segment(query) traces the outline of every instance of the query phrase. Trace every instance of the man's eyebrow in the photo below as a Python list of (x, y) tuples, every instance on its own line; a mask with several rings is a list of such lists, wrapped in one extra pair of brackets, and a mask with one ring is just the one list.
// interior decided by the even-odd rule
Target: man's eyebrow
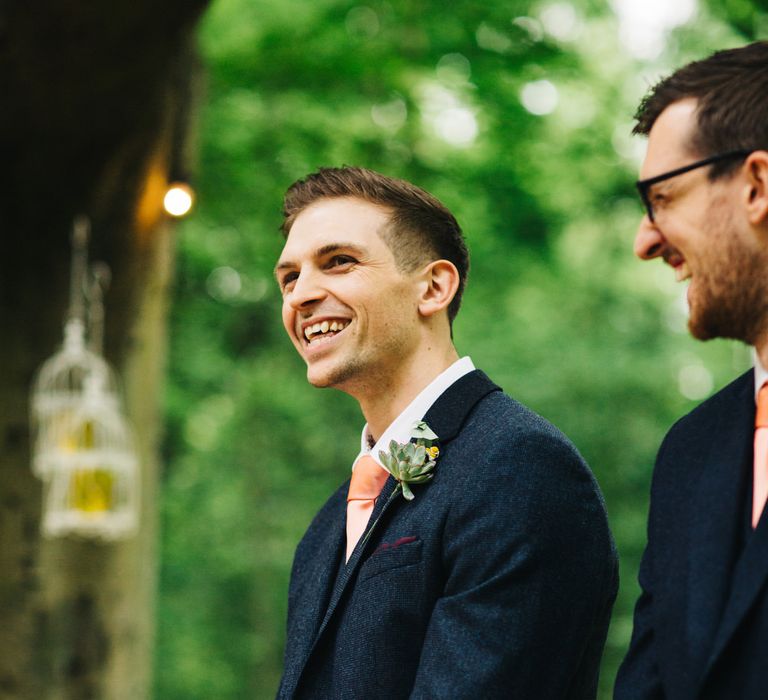
[(315, 251), (315, 257), (322, 257), (338, 251), (339, 250), (348, 250), (353, 251), (359, 254), (365, 252), (365, 249), (360, 247), (358, 244), (351, 242), (336, 242), (323, 246)]
[(276, 266), (273, 271), (274, 276), (278, 276), (279, 272), (285, 269), (292, 269), (298, 266), (296, 264), (290, 261), (280, 261)]
[[(365, 253), (365, 249), (361, 247), (357, 244), (352, 242), (334, 242), (320, 247), (313, 252), (313, 257), (318, 258), (326, 256), (340, 250), (346, 250), (360, 254)], [(280, 271), (287, 269), (295, 269), (299, 264), (288, 260), (278, 262), (273, 272), (277, 276)]]

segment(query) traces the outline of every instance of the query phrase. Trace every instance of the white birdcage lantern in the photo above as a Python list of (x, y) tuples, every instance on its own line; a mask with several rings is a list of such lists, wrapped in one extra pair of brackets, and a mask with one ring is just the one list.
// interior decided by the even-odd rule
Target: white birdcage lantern
[(49, 437), (60, 447), (52, 457), (44, 501), (43, 532), (48, 536), (76, 535), (110, 540), (125, 537), (134, 533), (138, 524), (138, 464), (130, 428), (120, 412), (116, 411), (113, 397), (106, 393), (97, 374), (88, 377), (80, 405), (51, 426)]
[(73, 318), (66, 323), (63, 347), (41, 366), (36, 375), (31, 398), (33, 443), (33, 456), (32, 465), (33, 473), (40, 478), (47, 479), (55, 462), (60, 448), (65, 447), (58, 442), (61, 438), (60, 424), (66, 424), (74, 412), (78, 410), (83, 400), (86, 384), (90, 377), (98, 377), (103, 389), (103, 403), (112, 411), (118, 411), (117, 383), (114, 373), (103, 358), (86, 347), (84, 324), (81, 319)]
[[(30, 403), (33, 441), (32, 471), (45, 482), (42, 528), (46, 536), (78, 535), (106, 539), (117, 539), (132, 535), (138, 526), (139, 470), (131, 430), (122, 410), (116, 375), (102, 356), (103, 310), (101, 295), (108, 276), (107, 266), (93, 265), (91, 287), (86, 291), (86, 250), (88, 234), (88, 221), (81, 217), (74, 223), (70, 307), (61, 349), (42, 365), (36, 374)], [(85, 301), (88, 306), (89, 333), (86, 340)]]

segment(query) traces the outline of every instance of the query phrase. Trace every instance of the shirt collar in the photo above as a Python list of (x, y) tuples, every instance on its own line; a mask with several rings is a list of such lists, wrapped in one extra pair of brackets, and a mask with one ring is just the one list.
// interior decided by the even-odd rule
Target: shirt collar
[(761, 363), (756, 351), (753, 350), (754, 366), (755, 392), (755, 401), (757, 398), (757, 393), (765, 382), (768, 382), (768, 370)]
[(387, 428), (371, 448), (369, 441), (369, 435), (367, 422), (362, 431), (361, 438), (361, 449), (356, 459), (365, 454), (369, 454), (381, 466), (378, 454), (380, 450), (387, 452), (389, 444), (392, 440), (401, 443), (409, 442), (413, 425), (421, 420), (437, 399), (457, 380), (475, 369), (470, 357), (466, 356), (455, 362), (434, 379), (428, 386), (424, 388)]

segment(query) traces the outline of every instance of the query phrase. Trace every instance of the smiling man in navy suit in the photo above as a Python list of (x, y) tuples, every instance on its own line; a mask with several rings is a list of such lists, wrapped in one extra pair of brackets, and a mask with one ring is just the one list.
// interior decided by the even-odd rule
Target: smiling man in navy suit
[(616, 699), (761, 699), (768, 697), (768, 524), (764, 510), (768, 481), (768, 391), (760, 389), (768, 379), (768, 48), (764, 41), (741, 48), (719, 52), (702, 61), (689, 64), (655, 86), (638, 111), (635, 132), (649, 136), (638, 187), (646, 209), (635, 240), (635, 253), (644, 260), (660, 258), (673, 268), (678, 281), (688, 280), (689, 329), (696, 338), (733, 337), (754, 347), (756, 366), (673, 425), (660, 448), (653, 477), (647, 543), (640, 570), (641, 595), (636, 606), (632, 642), (617, 679)]
[(352, 475), (319, 511), (297, 549), (291, 577), (284, 673), (278, 698), (410, 698), (494, 699), (595, 698), (600, 659), (617, 584), (616, 558), (601, 494), (587, 466), (569, 441), (549, 423), (507, 396), (453, 347), (452, 328), (467, 276), (468, 256), (460, 228), (451, 213), (435, 198), (411, 184), (358, 168), (324, 169), (294, 184), (286, 193), (283, 230), (287, 238), (275, 271), (283, 296), (283, 321), (289, 337), (306, 363), (310, 384), (344, 390), (358, 401), (366, 421)]

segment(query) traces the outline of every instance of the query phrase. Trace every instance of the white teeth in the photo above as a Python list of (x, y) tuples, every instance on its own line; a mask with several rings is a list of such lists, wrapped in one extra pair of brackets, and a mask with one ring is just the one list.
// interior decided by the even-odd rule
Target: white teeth
[(691, 273), (686, 262), (684, 262), (675, 268), (675, 277), (677, 282), (683, 281), (691, 277)]
[(315, 336), (329, 332), (339, 332), (348, 326), (350, 321), (334, 321), (329, 322), (325, 321), (308, 326), (304, 330), (304, 334), (306, 339), (311, 342)]

